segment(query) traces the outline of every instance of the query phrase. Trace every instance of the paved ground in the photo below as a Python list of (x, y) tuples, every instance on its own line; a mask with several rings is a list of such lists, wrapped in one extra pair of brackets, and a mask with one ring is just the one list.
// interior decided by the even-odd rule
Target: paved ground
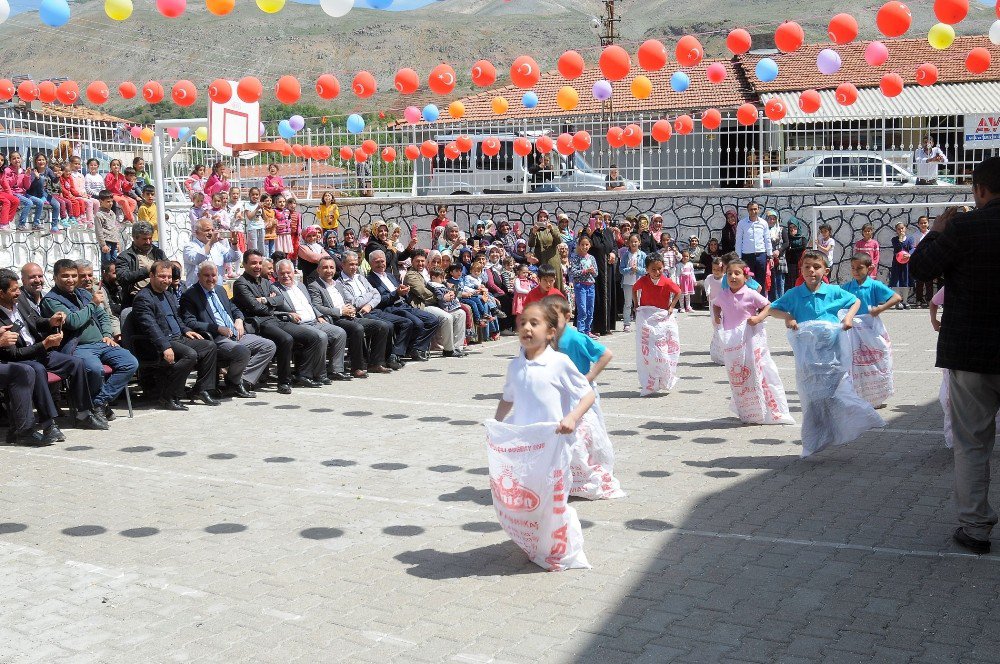
[[(0, 662), (349, 661), (578, 662), (754, 661), (996, 662), (1000, 628), (1000, 558), (965, 556), (948, 541), (954, 525), (950, 454), (943, 448), (932, 335), (925, 311), (887, 314), (896, 342), (898, 394), (885, 413), (889, 428), (837, 449), (800, 461), (796, 428), (742, 426), (727, 414), (725, 372), (708, 361), (708, 317), (701, 313), (681, 320), (683, 377), (673, 395), (637, 399), (632, 339), (620, 333), (610, 338), (617, 359), (602, 381), (603, 403), (618, 454), (618, 474), (630, 497), (613, 502), (577, 502), (593, 570), (551, 574), (541, 572), (500, 532), (490, 505), (481, 421), (492, 414), (516, 340), (491, 345), (470, 359), (435, 361), (334, 389), (298, 390), (290, 398), (266, 392), (256, 401), (195, 408), (183, 416), (147, 411), (115, 423), (111, 435), (73, 431), (67, 443), (42, 450), (0, 448)], [(772, 347), (796, 411), (791, 355), (779, 323), (770, 321)]]

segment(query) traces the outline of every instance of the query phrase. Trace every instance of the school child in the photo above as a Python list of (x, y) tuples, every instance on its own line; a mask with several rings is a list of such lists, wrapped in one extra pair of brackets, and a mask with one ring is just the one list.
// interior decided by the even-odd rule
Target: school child
[[(66, 165), (59, 174), (59, 180), (62, 196), (66, 199), (68, 207), (70, 208), (70, 216), (77, 224), (86, 225), (91, 218), (89, 214), (91, 210), (90, 203), (90, 199), (86, 198), (82, 187), (78, 190), (75, 182), (72, 176), (71, 166)], [(99, 209), (99, 204), (95, 201), (95, 203)]]
[(289, 222), (289, 231), (292, 244), (292, 248), (289, 254), (289, 258), (294, 260), (298, 255), (298, 250), (301, 238), (301, 234), (304, 229), (301, 222), (301, 214), (297, 208), (297, 200), (289, 195), (286, 199), (286, 203), (285, 207)]
[(819, 251), (823, 253), (829, 266), (834, 265), (836, 258), (836, 250), (837, 246), (836, 242), (832, 236), (832, 227), (827, 224), (821, 224), (818, 229), (820, 236), (817, 242), (817, 247)]
[(525, 308), (531, 303), (538, 302), (547, 296), (553, 295), (565, 298), (564, 293), (555, 287), (556, 279), (556, 273), (555, 268), (550, 264), (544, 263), (539, 266), (536, 275), (539, 284), (527, 294), (524, 304)]
[[(718, 295), (721, 291), (726, 269), (726, 261), (721, 257), (715, 257), (712, 262), (712, 273), (706, 276), (703, 282), (710, 314)], [(715, 315), (710, 316), (713, 324), (712, 339), (710, 345), (710, 356), (713, 362), (720, 365), (724, 365), (723, 349), (720, 337), (717, 333), (720, 327), (715, 320)]]
[[(527, 296), (535, 286), (535, 282), (530, 277), (530, 272), (527, 265), (522, 264), (517, 266), (517, 274), (513, 286), (512, 314), (516, 316), (520, 314), (524, 309)], [(513, 266), (514, 261), (510, 256), (505, 259), (505, 266), (508, 259)]]
[(114, 201), (112, 193), (107, 190), (102, 190), (99, 195), (99, 202), (100, 206), (98, 212), (95, 216), (95, 235), (101, 254), (101, 262), (102, 268), (110, 263), (114, 263), (118, 256), (118, 247), (121, 240), (121, 232), (117, 215), (113, 212)]
[(230, 218), (231, 228), (231, 244), (242, 253), (246, 251), (246, 202), (241, 197), (241, 190), (239, 186), (232, 186), (229, 191), (226, 208)]
[(263, 186), (264, 192), (273, 198), (280, 195), (286, 197), (289, 193), (282, 178), (279, 174), (279, 167), (277, 163), (272, 163), (267, 166), (268, 174), (264, 179)]
[[(461, 309), (462, 305), (458, 298), (456, 288), (452, 285), (447, 283), (445, 271), (439, 268), (432, 268), (429, 273), (430, 279), (429, 286), (435, 293), (439, 307), (443, 310), (449, 313)], [(448, 292), (456, 294), (456, 298), (446, 299)]]
[(636, 307), (650, 306), (672, 313), (679, 299), (680, 289), (678, 285), (665, 275), (664, 259), (660, 253), (654, 253), (647, 256), (646, 263), (646, 274), (633, 284), (633, 297)]
[(631, 332), (634, 306), (632, 296), (632, 287), (638, 279), (646, 274), (645, 265), (646, 254), (641, 248), (641, 237), (637, 234), (633, 234), (628, 237), (626, 248), (621, 253), (619, 265), (622, 278), (623, 300), (623, 332)]
[(335, 230), (339, 228), (340, 212), (333, 193), (328, 191), (323, 193), (321, 199), (317, 215), (320, 225), (323, 230)]
[(86, 194), (92, 198), (98, 199), (101, 192), (105, 189), (104, 178), (99, 172), (100, 164), (99, 160), (95, 158), (91, 158), (87, 160), (87, 167), (88, 171), (84, 178), (84, 185)]
[(732, 330), (744, 323), (753, 326), (759, 325), (767, 316), (771, 305), (765, 296), (747, 286), (749, 266), (743, 260), (733, 260), (726, 267), (727, 287), (719, 291), (713, 301), (712, 310), (715, 324), (725, 330)]
[(877, 316), (899, 303), (902, 299), (901, 295), (879, 281), (870, 276), (877, 264), (868, 252), (859, 252), (852, 257), (851, 266), (852, 279), (842, 286), (844, 290), (856, 296), (860, 301), (858, 315), (866, 315)]
[(190, 175), (185, 179), (184, 186), (190, 199), (193, 199), (196, 192), (204, 193), (205, 177), (206, 168), (204, 164), (196, 164)]
[(664, 274), (664, 260), (658, 252), (646, 256), (646, 274), (633, 285), (633, 298), (636, 304), (636, 360), (641, 395), (646, 396), (662, 390), (669, 391), (675, 386), (678, 379), (677, 372), (680, 351), (678, 326), (673, 311), (679, 298), (680, 288)]
[(892, 240), (893, 257), (890, 272), (889, 285), (900, 294), (901, 300), (896, 305), (897, 309), (909, 309), (908, 300), (913, 284), (909, 274), (908, 260), (915, 248), (914, 239), (906, 235), (906, 225), (900, 221), (895, 227), (897, 234)]
[(143, 200), (137, 210), (137, 219), (140, 221), (145, 221), (151, 224), (153, 230), (152, 239), (154, 244), (158, 244), (158, 232), (157, 209), (155, 201), (155, 188), (151, 185), (145, 185), (142, 192)]
[[(721, 257), (724, 263), (724, 267), (721, 285), (721, 289), (729, 288), (728, 283), (727, 269), (730, 262), (736, 260), (741, 260), (736, 252), (731, 252)], [(748, 274), (746, 285), (751, 289), (761, 293), (763, 292), (763, 287), (754, 277), (759, 275), (754, 275), (752, 272)]]
[(54, 199), (59, 204), (53, 207), (53, 217), (55, 217), (55, 209), (57, 208), (59, 212), (59, 218), (67, 225), (75, 223), (77, 215), (74, 213), (77, 207), (65, 196), (61, 185), (62, 173), (62, 166), (57, 162), (53, 162), (50, 167), (54, 176), (47, 179), (45, 192), (49, 197), (50, 201)]
[(279, 194), (272, 197), (274, 213), (276, 222), (276, 229), (275, 250), (283, 252), (289, 256), (293, 250), (291, 230), (291, 222), (289, 214), (286, 208), (286, 200), (283, 195)]
[(247, 237), (247, 248), (265, 252), (265, 220), (263, 214), (263, 208), (261, 204), (261, 193), (258, 187), (251, 187), (248, 191), (248, 198), (244, 207), (244, 220)]
[(576, 327), (582, 333), (593, 338), (597, 338), (591, 331), (594, 313), (595, 295), (595, 286), (598, 270), (596, 260), (589, 252), (591, 248), (591, 241), (588, 236), (582, 235), (577, 243), (576, 250), (571, 257), (569, 273), (572, 281), (576, 307)]
[(676, 284), (677, 278), (677, 265), (681, 257), (669, 233), (664, 232), (660, 235), (659, 244), (659, 252), (662, 258), (664, 265), (664, 274), (672, 281)]
[[(100, 207), (97, 195), (92, 195), (88, 192), (86, 177), (82, 171), (82, 159), (78, 156), (72, 156), (69, 161), (70, 165), (68, 171), (70, 182), (66, 189), (75, 197), (83, 202), (85, 213), (85, 223), (88, 228), (93, 228), (94, 216)], [(103, 189), (103, 181), (101, 181), (97, 194)]]
[(871, 273), (877, 275), (880, 258), (880, 249), (878, 241), (874, 239), (874, 227), (870, 224), (865, 224), (862, 228), (862, 239), (857, 241), (854, 246), (856, 253), (861, 253), (866, 254), (871, 258), (872, 266)]
[(196, 229), (199, 221), (208, 215), (208, 210), (205, 201), (205, 193), (196, 190), (191, 197), (192, 205), (188, 213), (189, 220), (191, 224), (192, 232)]
[(260, 198), (260, 210), (264, 225), (263, 237), (266, 256), (272, 256), (276, 250), (277, 230), (277, 217), (271, 197), (264, 193)]
[(688, 250), (681, 252), (681, 259), (678, 267), (679, 279), (679, 286), (681, 290), (681, 296), (679, 310), (683, 309), (687, 313), (694, 312), (691, 303), (691, 297), (695, 291), (695, 275), (694, 266), (692, 262)]

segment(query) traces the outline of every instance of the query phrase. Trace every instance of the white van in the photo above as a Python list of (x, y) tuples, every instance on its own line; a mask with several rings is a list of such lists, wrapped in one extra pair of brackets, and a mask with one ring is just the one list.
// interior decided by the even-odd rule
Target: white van
[[(461, 154), (458, 159), (450, 160), (444, 157), (444, 146), (457, 138), (458, 134), (441, 135), (434, 137), (440, 151), (423, 173), (418, 173), (418, 194), (423, 195), (460, 195), (526, 193), (535, 192), (526, 166), (538, 157), (534, 151), (526, 157), (518, 157), (513, 150), (514, 140), (520, 135), (512, 134), (480, 134), (470, 135), (473, 141), (472, 151)], [(606, 180), (604, 175), (595, 171), (579, 153), (565, 157), (554, 151), (550, 155), (553, 168), (553, 177), (541, 191), (558, 192), (606, 191)], [(498, 138), (501, 145), (500, 153), (493, 157), (483, 155), (482, 142), (489, 138)], [(634, 182), (625, 180), (626, 188), (632, 190), (639, 188)], [(533, 139), (542, 134), (528, 133), (527, 137)]]

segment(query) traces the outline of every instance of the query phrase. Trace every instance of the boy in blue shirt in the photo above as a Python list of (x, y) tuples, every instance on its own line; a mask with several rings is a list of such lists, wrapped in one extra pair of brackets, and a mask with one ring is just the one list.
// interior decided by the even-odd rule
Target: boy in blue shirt
[[(786, 321), (786, 327), (797, 331), (799, 322), (818, 320), (841, 324), (844, 330), (852, 329), (853, 319), (862, 302), (854, 295), (835, 285), (824, 283), (823, 279), (830, 272), (825, 253), (812, 249), (804, 252), (800, 264), (800, 272), (804, 283), (789, 290), (771, 305), (770, 315)], [(838, 317), (839, 311), (848, 309), (842, 321)]]
[(571, 309), (568, 301), (559, 296), (548, 296), (542, 299), (542, 304), (555, 310), (559, 319), (559, 326), (557, 332), (558, 350), (568, 356), (573, 363), (592, 385), (613, 357), (611, 351), (574, 327), (568, 325), (568, 319)]
[(873, 262), (871, 256), (865, 253), (857, 253), (851, 259), (851, 274), (855, 278), (841, 286), (844, 290), (856, 296), (861, 301), (859, 313), (866, 314), (876, 317), (902, 300), (901, 296), (883, 283), (869, 277)]

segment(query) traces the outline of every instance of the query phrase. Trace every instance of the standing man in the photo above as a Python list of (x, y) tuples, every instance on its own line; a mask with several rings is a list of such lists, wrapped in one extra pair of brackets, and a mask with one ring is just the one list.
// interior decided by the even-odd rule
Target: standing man
[(914, 159), (917, 178), (916, 185), (935, 185), (937, 181), (939, 165), (947, 164), (947, 158), (941, 150), (935, 144), (933, 138), (927, 134), (923, 139), (923, 144), (915, 150)]
[(759, 216), (760, 208), (756, 202), (752, 201), (746, 205), (747, 216), (739, 221), (736, 228), (736, 243), (735, 250), (749, 267), (756, 279), (763, 284), (766, 274), (767, 261), (773, 257), (773, 247), (771, 241), (769, 228), (767, 222)]
[[(444, 357), (462, 357), (466, 354), (461, 350), (461, 344), (464, 338), (466, 322), (465, 312), (461, 308), (449, 313), (438, 307), (436, 294), (427, 284), (429, 277), (426, 273), (426, 251), (416, 248), (411, 258), (411, 268), (405, 273), (404, 284), (409, 287), (409, 301), (415, 307), (433, 315), (440, 321), (439, 328), (441, 342)], [(444, 297), (450, 300), (457, 298), (454, 292), (450, 291)]]
[(150, 269), (155, 261), (166, 261), (166, 255), (161, 249), (153, 244), (154, 229), (148, 222), (138, 221), (132, 225), (133, 244), (119, 255), (115, 262), (116, 267), (117, 281), (122, 290), (122, 308), (132, 307), (132, 302), (136, 294), (150, 283)]
[(223, 270), (226, 263), (238, 263), (242, 256), (237, 249), (231, 247), (228, 240), (220, 236), (219, 232), (215, 229), (211, 220), (203, 218), (196, 223), (195, 234), (185, 246), (183, 251), (185, 278), (185, 286), (189, 287), (199, 280), (198, 266), (206, 260), (210, 260), (216, 265), (218, 270)]
[(558, 246), (562, 241), (558, 228), (550, 223), (548, 210), (539, 210), (534, 225), (529, 234), (527, 242), (527, 257), (529, 261), (533, 258), (537, 264), (547, 263), (556, 270), (556, 289), (563, 290), (561, 262), (558, 253)]
[(1000, 157), (989, 157), (976, 166), (972, 174), (972, 187), (977, 209), (964, 214), (951, 207), (937, 217), (929, 233), (914, 250), (909, 263), (911, 274), (918, 280), (929, 281), (943, 276), (947, 286), (937, 349), (937, 366), (949, 370), (950, 405), (953, 428), (955, 477), (955, 497), (960, 525), (952, 536), (958, 544), (976, 553), (990, 552), (990, 532), (999, 519), (989, 502), (990, 468), (995, 439), (995, 420), (1000, 404), (1000, 311), (993, 281), (986, 276), (995, 270), (1000, 249)]

